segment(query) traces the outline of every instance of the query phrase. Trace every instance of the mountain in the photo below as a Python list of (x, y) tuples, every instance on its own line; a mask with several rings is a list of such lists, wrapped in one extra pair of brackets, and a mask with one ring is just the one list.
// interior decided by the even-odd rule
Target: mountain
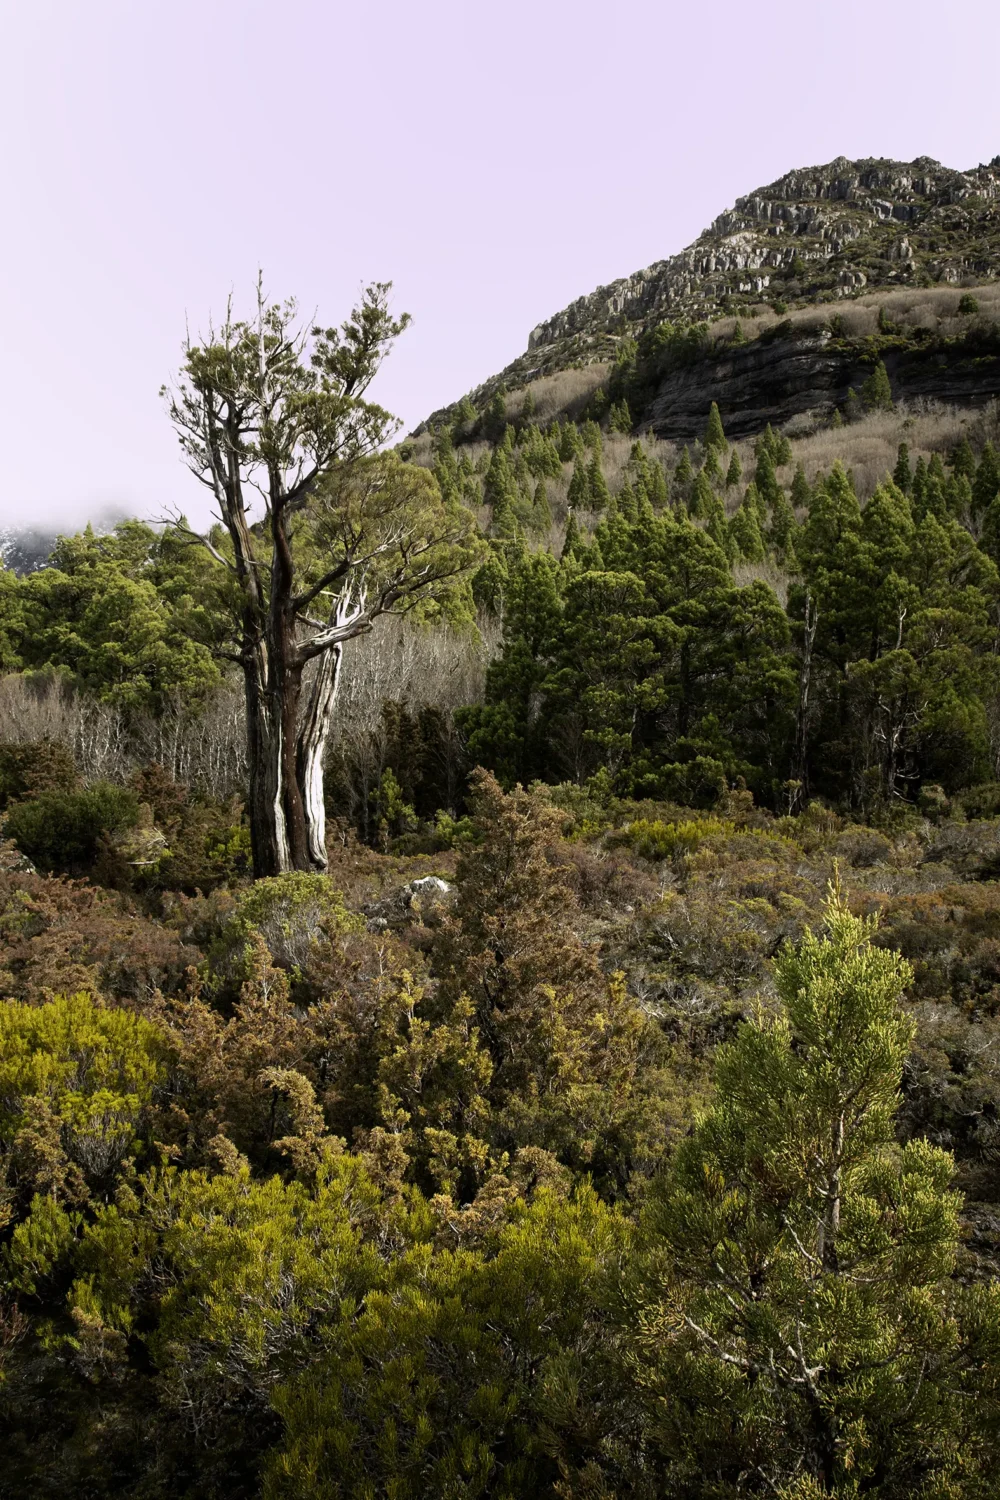
[[(665, 437), (688, 437), (694, 416), (701, 422), (711, 398), (729, 408), (734, 431), (750, 432), (809, 410), (830, 410), (845, 399), (854, 378), (864, 379), (864, 354), (887, 353), (906, 395), (979, 403), (1000, 389), (1000, 352), (978, 326), (972, 346), (948, 347), (948, 338), (972, 328), (940, 328), (957, 311), (963, 288), (986, 285), (1000, 276), (1000, 161), (999, 157), (963, 173), (923, 156), (910, 163), (839, 158), (824, 166), (798, 169), (738, 200), (685, 250), (581, 297), (531, 330), (525, 353), (471, 394), (472, 404), (481, 410), (501, 384), (509, 391), (574, 366), (632, 360), (658, 331), (664, 349), (685, 333), (684, 355), (675, 347), (632, 388), (631, 416)], [(897, 297), (897, 345), (877, 351), (855, 347), (868, 331), (836, 313), (858, 299), (868, 308)], [(453, 407), (431, 416), (429, 426), (452, 418)], [(683, 381), (668, 379), (678, 362), (685, 370)], [(954, 295), (935, 306), (934, 295), (950, 291)], [(891, 332), (883, 318), (876, 332), (887, 338)]]
[(28, 574), (45, 565), (57, 541), (57, 533), (27, 528), (23, 529), (5, 528), (0, 530), (0, 563), (20, 575)]

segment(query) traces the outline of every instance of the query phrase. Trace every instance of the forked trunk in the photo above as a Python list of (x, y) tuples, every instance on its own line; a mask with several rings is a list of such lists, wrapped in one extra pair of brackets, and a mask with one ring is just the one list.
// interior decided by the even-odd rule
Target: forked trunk
[(327, 864), (323, 773), (325, 754), (340, 678), (343, 644), (338, 642), (320, 657), (308, 694), (303, 694), (300, 669), (275, 674), (276, 683), (263, 689), (257, 662), (245, 670), (250, 777), (249, 814), (255, 879), (295, 870), (325, 872)]

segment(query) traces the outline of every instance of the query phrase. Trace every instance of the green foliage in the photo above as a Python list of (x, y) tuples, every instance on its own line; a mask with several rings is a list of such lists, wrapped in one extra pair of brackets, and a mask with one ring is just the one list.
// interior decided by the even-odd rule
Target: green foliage
[(703, 445), (707, 450), (715, 449), (725, 451), (727, 444), (719, 411), (717, 404), (713, 400), (702, 439)]
[(861, 400), (867, 411), (893, 410), (893, 403), (891, 385), (884, 361), (879, 361), (872, 373), (862, 385)]
[[(672, 1494), (740, 1493), (740, 1473), (761, 1473), (777, 1493), (861, 1495), (875, 1479), (882, 1495), (936, 1494), (969, 1476), (970, 1443), (978, 1466), (995, 1442), (994, 1373), (982, 1370), (996, 1347), (1000, 1302), (993, 1288), (966, 1298), (950, 1279), (958, 1250), (960, 1197), (948, 1188), (954, 1165), (948, 1154), (920, 1140), (899, 1147), (892, 1129), (902, 1071), (914, 1030), (898, 999), (911, 974), (897, 956), (873, 946), (874, 924), (855, 918), (836, 897), (827, 908), (825, 937), (806, 935), (799, 949), (785, 949), (775, 969), (781, 1008), (776, 1016), (761, 1010), (719, 1054), (715, 1104), (656, 1187), (646, 1220), (639, 1328), (634, 1347)], [(986, 1377), (980, 1396), (973, 1394), (981, 1370)]]
[(36, 741), (22, 741), (0, 744), (0, 812), (12, 801), (31, 797), (41, 792), (75, 789), (79, 779), (73, 756), (63, 743), (47, 739)]
[(139, 812), (138, 799), (133, 791), (105, 782), (98, 782), (83, 789), (45, 790), (11, 807), (7, 814), (5, 830), (8, 837), (13, 838), (24, 854), (43, 869), (80, 872), (93, 866), (102, 837), (122, 834), (136, 825)]
[[(93, 1192), (107, 1192), (129, 1157), (137, 1153), (155, 1086), (163, 1076), (166, 1048), (154, 1026), (127, 1011), (103, 1009), (84, 993), (56, 998), (37, 1006), (7, 1000), (0, 1009), (0, 1160), (7, 1188), (0, 1179), (0, 1220), (38, 1194), (46, 1201), (84, 1204)], [(27, 1230), (14, 1238), (9, 1252), (8, 1271), (15, 1285), (31, 1293), (44, 1268), (37, 1238)]]
[[(359, 925), (358, 920), (345, 909), (342, 896), (327, 876), (304, 872), (290, 873), (258, 880), (239, 896), (222, 926), (213, 949), (213, 966), (219, 974), (244, 973), (250, 950), (250, 941), (254, 933), (263, 939), (273, 960), (282, 967), (294, 970), (306, 963), (313, 945), (320, 939), (351, 931)], [(400, 796), (397, 783), (386, 797)]]
[(612, 404), (609, 413), (609, 427), (612, 432), (617, 432), (628, 435), (632, 430), (633, 422), (627, 401), (623, 399)]

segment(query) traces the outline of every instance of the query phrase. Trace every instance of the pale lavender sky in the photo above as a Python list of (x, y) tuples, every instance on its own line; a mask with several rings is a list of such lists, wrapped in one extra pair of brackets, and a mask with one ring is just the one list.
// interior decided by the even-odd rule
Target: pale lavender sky
[(156, 392), (177, 365), (186, 316), (195, 332), (233, 291), (248, 299), (259, 265), (273, 294), (296, 294), (306, 312), (340, 322), (363, 280), (393, 279), (396, 305), (415, 316), (374, 392), (410, 425), (499, 369), (523, 349), (531, 326), (582, 293), (684, 247), (733, 199), (793, 168), (845, 156), (934, 157), (962, 169), (1000, 154), (997, 72), (1000, 12), (993, 0), (941, 0), (683, 4), (540, 0), (485, 4), (382, 0), (351, 6), (332, 0), (1, 0), (0, 115), (3, 137), (0, 303), (6, 344), (0, 374), (3, 452), (0, 523), (76, 525), (110, 506), (152, 516), (178, 504), (197, 514), (199, 490), (183, 469)]

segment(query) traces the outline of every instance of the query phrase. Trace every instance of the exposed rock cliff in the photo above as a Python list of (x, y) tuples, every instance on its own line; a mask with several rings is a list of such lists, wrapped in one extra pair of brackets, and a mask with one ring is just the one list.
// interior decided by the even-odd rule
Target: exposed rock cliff
[[(688, 249), (580, 298), (531, 331), (526, 352), (470, 394), (481, 411), (500, 384), (511, 390), (568, 366), (614, 360), (624, 341), (667, 321), (682, 326), (709, 324), (728, 315), (742, 317), (751, 335), (760, 327), (748, 318), (761, 309), (774, 315), (825, 304), (824, 317), (857, 296), (923, 288), (980, 285), (1000, 278), (1000, 158), (962, 173), (923, 156), (908, 164), (881, 159), (836, 160), (824, 166), (796, 170), (736, 201)], [(665, 436), (687, 437), (699, 429), (710, 401), (717, 400), (734, 432), (750, 432), (808, 410), (828, 411), (869, 373), (873, 351), (815, 328), (808, 337), (797, 326), (791, 339), (758, 340), (722, 349), (713, 329), (698, 363), (664, 374), (652, 399), (631, 415)], [(897, 394), (976, 404), (1000, 391), (999, 348), (946, 347), (932, 337), (924, 349), (882, 350)], [(452, 407), (432, 414), (426, 426), (451, 419)]]
[(866, 287), (982, 281), (1000, 272), (1000, 159), (963, 174), (924, 157), (909, 164), (880, 160), (849, 161), (842, 157), (825, 166), (795, 171), (743, 198), (715, 220), (690, 248), (580, 299), (531, 331), (529, 352), (580, 333), (597, 333), (654, 319), (697, 321), (722, 315), (742, 300), (778, 296), (788, 304), (850, 294)]

